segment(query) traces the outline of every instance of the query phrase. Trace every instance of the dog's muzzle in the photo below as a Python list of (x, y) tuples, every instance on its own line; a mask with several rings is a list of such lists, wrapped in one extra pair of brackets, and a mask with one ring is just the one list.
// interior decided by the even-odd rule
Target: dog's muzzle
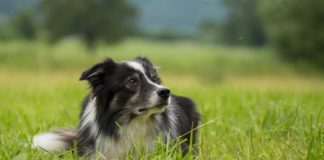
[(157, 90), (156, 93), (158, 95), (158, 99), (155, 105), (151, 107), (148, 107), (138, 108), (136, 112), (139, 114), (143, 114), (150, 111), (148, 110), (151, 110), (153, 112), (162, 112), (164, 109), (169, 103), (169, 99), (171, 94), (169, 89), (167, 88), (161, 88)]

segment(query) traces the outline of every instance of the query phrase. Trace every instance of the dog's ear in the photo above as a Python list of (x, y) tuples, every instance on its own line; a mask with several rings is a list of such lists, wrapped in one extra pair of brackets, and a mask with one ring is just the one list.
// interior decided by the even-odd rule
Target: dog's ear
[(141, 57), (136, 57), (134, 60), (146, 65), (150, 65), (153, 66), (150, 60), (146, 57), (140, 56)]
[(98, 63), (100, 64), (97, 64), (88, 69), (82, 73), (79, 79), (80, 80), (88, 80), (93, 77), (98, 76), (104, 73), (104, 71), (102, 67), (102, 63)]
[(98, 77), (104, 77), (102, 76), (108, 73), (112, 73), (111, 72), (114, 68), (116, 65), (116, 63), (110, 58), (108, 58), (103, 61), (103, 62), (96, 64), (83, 72), (80, 77), (79, 80), (87, 80), (91, 82), (92, 79), (98, 79)]
[(145, 67), (149, 67), (153, 68), (154, 72), (155, 71), (156, 73), (159, 68), (158, 66), (154, 66), (150, 60), (146, 57), (140, 56), (141, 57), (136, 57), (134, 60), (140, 63)]

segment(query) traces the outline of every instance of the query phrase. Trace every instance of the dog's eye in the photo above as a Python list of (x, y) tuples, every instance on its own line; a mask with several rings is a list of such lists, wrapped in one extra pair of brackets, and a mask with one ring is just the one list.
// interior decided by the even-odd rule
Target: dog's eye
[(129, 80), (128, 80), (127, 84), (128, 86), (133, 87), (137, 85), (138, 84), (136, 80), (135, 79), (131, 79)]
[(158, 78), (157, 76), (153, 76), (152, 79), (153, 82), (157, 83), (159, 79)]

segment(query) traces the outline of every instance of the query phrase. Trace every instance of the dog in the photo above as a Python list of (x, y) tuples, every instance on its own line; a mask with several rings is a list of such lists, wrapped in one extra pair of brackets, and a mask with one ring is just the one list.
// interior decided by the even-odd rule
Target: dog
[(123, 159), (128, 154), (135, 154), (136, 150), (143, 149), (148, 152), (152, 151), (156, 145), (157, 140), (160, 136), (165, 143), (170, 142), (181, 141), (180, 149), (183, 155), (187, 154), (188, 150), (196, 141), (197, 130), (195, 129), (199, 125), (200, 115), (197, 111), (196, 106), (192, 100), (188, 98), (172, 94), (168, 88), (162, 85), (156, 67), (145, 57), (138, 57), (130, 61), (126, 61), (118, 63), (109, 58), (91, 67), (82, 73), (80, 80), (84, 80), (88, 81), (91, 90), (84, 100), (80, 116), (80, 121), (76, 130), (70, 129), (62, 129), (36, 135), (33, 139), (33, 147), (37, 147), (52, 152), (60, 153), (70, 149), (75, 145), (78, 155), (93, 159), (97, 152), (106, 159)]

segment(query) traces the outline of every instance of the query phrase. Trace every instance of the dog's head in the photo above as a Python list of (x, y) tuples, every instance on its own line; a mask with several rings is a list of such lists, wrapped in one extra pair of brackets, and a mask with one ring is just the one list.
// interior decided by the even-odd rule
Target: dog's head
[(117, 114), (130, 114), (135, 116), (150, 115), (164, 111), (165, 107), (168, 105), (170, 97), (170, 90), (162, 85), (156, 69), (148, 59), (144, 57), (138, 57), (133, 60), (119, 63), (114, 62), (112, 59), (108, 58), (102, 62), (95, 65), (82, 73), (80, 80), (87, 80), (91, 86), (93, 97), (96, 97), (96, 102), (100, 108), (98, 108), (98, 112), (106, 112)]

